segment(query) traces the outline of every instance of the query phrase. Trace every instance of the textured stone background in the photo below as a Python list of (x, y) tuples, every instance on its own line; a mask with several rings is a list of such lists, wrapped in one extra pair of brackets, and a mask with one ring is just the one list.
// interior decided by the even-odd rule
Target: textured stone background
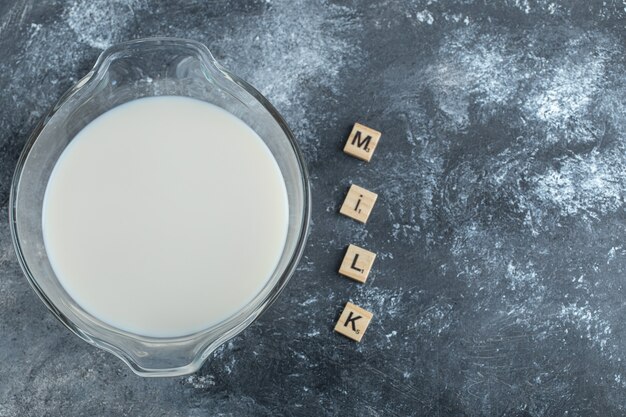
[[(179, 2), (134, 0), (34, 1), (0, 2), (0, 417), (89, 415), (168, 416), (328, 415), (363, 416), (616, 416), (626, 414), (626, 306), (625, 302), (626, 232), (626, 4), (620, 2), (517, 0), (488, 5), (481, 1), (316, 1), (296, 0)], [(246, 331), (216, 352), (197, 375), (172, 379), (141, 379), (130, 372), (119, 360), (84, 343), (59, 324), (37, 299), (19, 269), (8, 234), (7, 207), (10, 179), (21, 148), (37, 122), (66, 89), (86, 73), (102, 49), (118, 41), (154, 35), (186, 37), (205, 42), (224, 65), (252, 83), (274, 103), (292, 127), (307, 157), (312, 178), (314, 206), (310, 241), (299, 269), (278, 302)], [(371, 164), (364, 164), (341, 153), (341, 145), (355, 119), (383, 131), (383, 138)], [(352, 242), (379, 252), (369, 283), (360, 286), (335, 274), (344, 250)], [(360, 345), (332, 333), (334, 321), (347, 299), (373, 311), (376, 317)], [(366, 227), (336, 214), (351, 180), (379, 193), (379, 201)]]

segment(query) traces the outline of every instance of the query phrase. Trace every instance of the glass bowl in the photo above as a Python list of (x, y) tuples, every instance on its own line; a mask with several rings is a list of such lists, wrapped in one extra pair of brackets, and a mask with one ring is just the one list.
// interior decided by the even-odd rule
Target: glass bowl
[[(285, 122), (274, 108), (257, 90), (219, 65), (204, 45), (194, 41), (169, 38), (150, 38), (118, 44), (104, 51), (91, 71), (64, 95), (37, 127), (27, 142), (18, 162), (11, 189), (10, 204), (10, 222), (13, 241), (21, 267), (33, 288), (52, 313), (74, 333), (89, 343), (112, 353), (120, 358), (137, 374), (143, 376), (176, 376), (196, 372), (215, 348), (242, 331), (275, 300), (293, 273), (305, 245), (310, 215), (310, 193), (308, 176), (303, 159), (293, 136)], [(287, 189), (289, 217), (286, 243), (277, 266), (268, 282), (251, 302), (231, 317), (210, 328), (183, 337), (167, 338), (146, 337), (117, 329), (88, 313), (69, 296), (56, 277), (46, 253), (42, 231), (42, 210), (44, 194), (51, 172), (60, 155), (80, 130), (100, 115), (116, 106), (138, 98), (165, 95), (185, 96), (205, 101), (225, 109), (245, 122), (262, 138), (278, 163)]]

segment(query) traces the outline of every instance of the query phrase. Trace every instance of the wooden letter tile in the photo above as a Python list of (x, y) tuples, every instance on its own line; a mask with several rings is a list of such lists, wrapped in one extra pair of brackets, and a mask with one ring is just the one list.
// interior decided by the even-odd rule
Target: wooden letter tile
[(360, 247), (350, 244), (348, 248), (339, 270), (340, 274), (360, 282), (364, 283), (368, 276), (376, 256), (376, 254)]
[(373, 314), (349, 302), (348, 301), (335, 327), (335, 331), (355, 341), (360, 342), (373, 316)]
[(359, 159), (369, 162), (371, 159), (381, 136), (381, 132), (372, 129), (358, 123), (355, 123), (351, 133), (350, 134), (344, 148), (344, 152)]
[(340, 210), (340, 213), (352, 218), (362, 223), (366, 223), (367, 220), (377, 199), (377, 194), (374, 193), (353, 184), (350, 188), (342, 206)]

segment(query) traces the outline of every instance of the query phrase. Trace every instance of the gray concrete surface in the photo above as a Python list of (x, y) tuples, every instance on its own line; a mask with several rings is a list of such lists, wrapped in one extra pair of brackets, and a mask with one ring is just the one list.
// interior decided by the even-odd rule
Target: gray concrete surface
[[(0, 416), (331, 416), (618, 416), (626, 414), (625, 268), (626, 264), (626, 61), (626, 5), (621, 2), (518, 0), (493, 3), (474, 1), (192, 1), (100, 0), (67, 2), (46, 0), (0, 2)], [(216, 352), (196, 376), (170, 379), (140, 379), (115, 358), (79, 340), (52, 317), (29, 287), (18, 266), (9, 236), (7, 213), (10, 179), (21, 148), (39, 119), (68, 88), (87, 72), (102, 49), (118, 41), (155, 35), (185, 37), (205, 42), (223, 64), (253, 84), (274, 103), (297, 134), (311, 171), (314, 205), (310, 240), (299, 269), (278, 302), (251, 327)], [(376, 314), (361, 345), (336, 335), (331, 329), (344, 303), (349, 299)], [(358, 120), (384, 133), (370, 165), (345, 156), (340, 150), (353, 122)], [(336, 275), (347, 244), (363, 245), (379, 254), (368, 283), (362, 286)], [(377, 192), (380, 199), (365, 227), (336, 213), (351, 181)]]

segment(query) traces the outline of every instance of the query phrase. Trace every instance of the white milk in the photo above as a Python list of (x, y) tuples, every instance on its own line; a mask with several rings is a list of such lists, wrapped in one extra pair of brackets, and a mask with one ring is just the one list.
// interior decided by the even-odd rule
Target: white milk
[(81, 131), (62, 154), (53, 171), (44, 197), (43, 224), (45, 247), (55, 273), (70, 296), (87, 311), (112, 326), (144, 336), (169, 337), (185, 335), (204, 329), (229, 317), (246, 305), (269, 280), (277, 264), (286, 240), (288, 217), (288, 206), (285, 184), (277, 163), (260, 137), (240, 119), (213, 105), (189, 98), (169, 96), (139, 99), (114, 108), (96, 119)]

